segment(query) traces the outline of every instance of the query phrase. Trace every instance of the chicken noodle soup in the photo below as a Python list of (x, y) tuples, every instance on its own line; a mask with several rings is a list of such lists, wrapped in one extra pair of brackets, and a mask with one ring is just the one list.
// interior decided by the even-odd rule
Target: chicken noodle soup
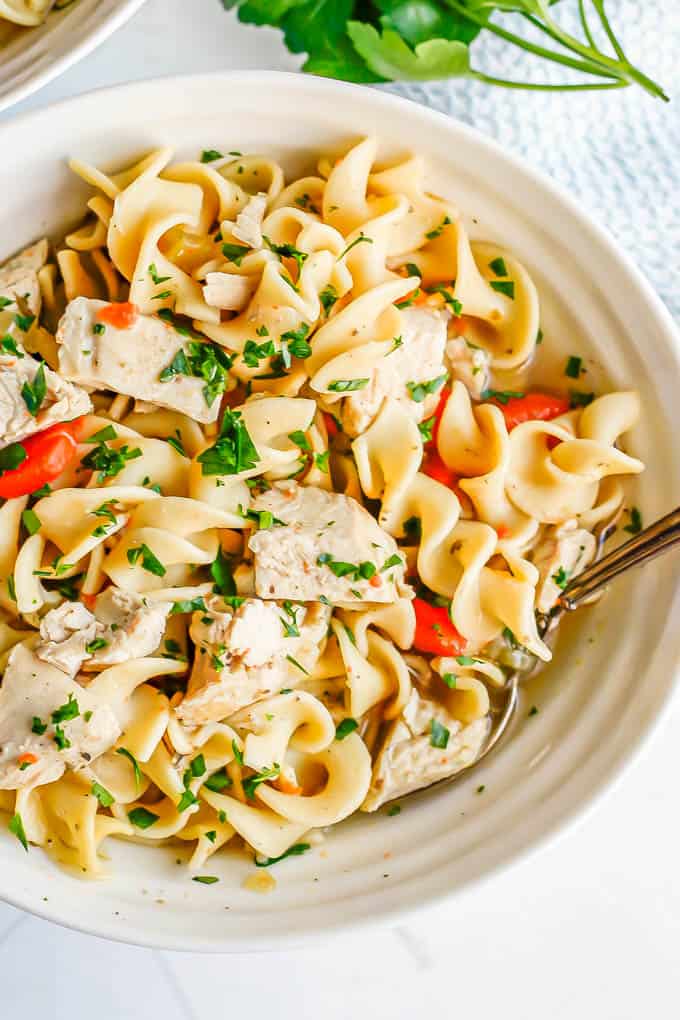
[(20, 842), (51, 848), (83, 874), (101, 871), (100, 846), (107, 837), (186, 841), (194, 872), (225, 844), (246, 845), (261, 865), (305, 851), (314, 832), (453, 774), (476, 759), (490, 731), (490, 691), (502, 687), (513, 664), (550, 660), (536, 617), (551, 612), (562, 589), (595, 555), (594, 531), (623, 507), (623, 478), (644, 468), (618, 444), (640, 414), (635, 392), (589, 393), (582, 387), (582, 358), (570, 356), (560, 390), (542, 390), (525, 382), (541, 335), (538, 293), (525, 267), (504, 247), (470, 240), (455, 205), (428, 192), (418, 158), (380, 168), (371, 138), (301, 179), (288, 181), (272, 159), (206, 151), (199, 161), (172, 164), (164, 148), (115, 174), (75, 161), (72, 168), (93, 188), (84, 222), (54, 252), (41, 240), (0, 267), (0, 782), (0, 801)]

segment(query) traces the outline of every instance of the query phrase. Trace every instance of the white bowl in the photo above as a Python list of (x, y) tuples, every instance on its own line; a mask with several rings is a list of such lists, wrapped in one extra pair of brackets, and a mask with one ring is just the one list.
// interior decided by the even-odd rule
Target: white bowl
[(0, 19), (0, 112), (27, 97), (55, 78), (88, 54), (121, 26), (141, 7), (145, 0), (79, 0), (62, 11), (52, 11), (43, 25), (35, 28), (17, 28)]
[[(459, 891), (534, 849), (579, 815), (619, 775), (654, 727), (669, 699), (680, 654), (680, 629), (671, 622), (680, 602), (677, 564), (671, 557), (620, 581), (600, 604), (569, 621), (554, 664), (530, 695), (540, 714), (521, 712), (512, 739), (476, 774), (407, 803), (399, 816), (361, 816), (335, 829), (323, 847), (273, 868), (278, 888), (266, 897), (242, 889), (243, 878), (254, 870), (243, 858), (220, 856), (209, 864), (222, 881), (212, 887), (193, 883), (172, 852), (110, 841), (111, 877), (89, 885), (60, 871), (38, 848), (25, 854), (13, 836), (0, 833), (0, 897), (39, 915), (99, 935), (140, 944), (204, 951), (271, 948), (356, 924), (393, 918)], [(473, 130), (439, 114), (378, 91), (307, 77), (269, 72), (234, 73), (153, 81), (91, 93), (3, 126), (0, 171), (0, 257), (47, 231), (55, 234), (81, 216), (87, 191), (68, 171), (64, 160), (70, 153), (107, 167), (117, 167), (155, 145), (172, 144), (186, 157), (209, 147), (269, 152), (296, 172), (308, 166), (310, 155), (374, 132), (385, 141), (385, 153), (413, 150), (427, 157), (433, 189), (453, 197), (468, 216), (476, 234), (507, 243), (530, 268), (542, 296), (545, 340), (600, 359), (612, 384), (640, 389), (645, 414), (629, 445), (649, 465), (633, 497), (648, 522), (680, 503), (680, 341), (667, 312), (625, 254), (553, 184)]]

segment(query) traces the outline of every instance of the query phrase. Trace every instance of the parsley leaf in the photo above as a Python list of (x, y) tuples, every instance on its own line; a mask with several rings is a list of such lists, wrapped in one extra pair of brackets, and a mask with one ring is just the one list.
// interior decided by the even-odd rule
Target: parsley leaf
[(141, 566), (147, 571), (155, 576), (162, 577), (166, 575), (166, 569), (161, 562), (155, 555), (148, 545), (143, 542), (140, 546), (132, 547), (127, 550), (127, 559), (130, 564), (134, 566), (141, 559)]
[(343, 380), (335, 380), (328, 384), (328, 390), (332, 392), (347, 392), (359, 390), (365, 388), (369, 382), (369, 378), (357, 378), (359, 379)]
[(197, 457), (197, 461), (202, 465), (203, 476), (236, 474), (254, 468), (260, 459), (240, 413), (226, 407), (218, 439), (215, 444)]
[(421, 403), (425, 400), (426, 396), (436, 393), (443, 386), (447, 379), (447, 375), (444, 374), (440, 376), (428, 381), (418, 383), (414, 382), (407, 382), (406, 386), (412, 400), (417, 403)]
[(32, 416), (36, 416), (47, 394), (47, 387), (44, 364), (41, 363), (33, 379), (32, 383), (25, 381), (21, 390), (21, 394), (28, 410)]
[(358, 727), (358, 723), (354, 718), (348, 717), (340, 722), (336, 728), (335, 738), (340, 741), (356, 730)]
[(158, 821), (160, 816), (143, 807), (138, 807), (128, 812), (128, 818), (133, 825), (144, 830), (150, 828)]
[(624, 531), (633, 535), (639, 534), (643, 527), (642, 516), (640, 510), (636, 507), (632, 507), (630, 511), (630, 523), (622, 528)]
[(293, 845), (282, 854), (278, 856), (274, 857), (259, 858), (255, 855), (254, 862), (256, 867), (269, 867), (291, 856), (299, 856), (311, 849), (311, 845), (307, 843), (299, 843)]
[(451, 731), (437, 720), (433, 718), (430, 725), (430, 743), (432, 747), (443, 749), (447, 747)]
[(13, 443), (0, 450), (0, 476), (6, 472), (14, 470), (22, 464), (27, 458), (27, 454), (25, 448), (19, 443)]
[(28, 851), (28, 843), (23, 824), (22, 818), (20, 814), (16, 812), (10, 820), (8, 824), (8, 829), (19, 841), (27, 853)]

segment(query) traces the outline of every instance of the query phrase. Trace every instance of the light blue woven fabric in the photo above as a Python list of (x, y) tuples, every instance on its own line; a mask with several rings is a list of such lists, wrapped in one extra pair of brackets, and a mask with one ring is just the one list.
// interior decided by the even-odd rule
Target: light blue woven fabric
[[(463, 81), (389, 86), (391, 90), (455, 116), (497, 139), (508, 149), (525, 157), (569, 190), (597, 222), (606, 227), (631, 254), (676, 318), (680, 320), (680, 0), (610, 0), (606, 9), (630, 58), (664, 87), (672, 103), (662, 103), (636, 88), (572, 94), (510, 91)], [(549, 81), (566, 80), (562, 68), (553, 67), (488, 35), (473, 51), (475, 65), (497, 77)], [(566, 0), (556, 8), (564, 25), (577, 33), (576, 0)]]

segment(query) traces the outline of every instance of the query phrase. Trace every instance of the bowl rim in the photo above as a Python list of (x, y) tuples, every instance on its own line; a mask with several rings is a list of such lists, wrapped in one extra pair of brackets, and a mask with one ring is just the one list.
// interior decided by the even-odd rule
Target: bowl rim
[[(0, 114), (10, 111), (13, 106), (35, 94), (51, 82), (63, 74), (93, 51), (120, 28), (142, 7), (146, 0), (120, 0), (118, 6), (106, 13), (90, 28), (85, 30), (77, 44), (52, 60), (37, 74), (30, 75), (21, 83), (9, 89), (0, 99)], [(50, 108), (60, 104), (55, 103), (39, 109)], [(18, 116), (29, 116), (32, 111)]]
[[(156, 949), (208, 953), (242, 952), (295, 948), (323, 938), (368, 929), (418, 916), (435, 903), (450, 902), (454, 896), (468, 895), (484, 884), (561, 839), (586, 820), (609, 791), (614, 790), (644, 754), (671, 713), (680, 688), (680, 658), (671, 666), (672, 679), (634, 738), (601, 766), (592, 787), (562, 809), (557, 817), (546, 820), (542, 832), (532, 832), (503, 858), (451, 888), (424, 891), (416, 898), (412, 889), (401, 903), (397, 887), (383, 895), (389, 899), (372, 912), (367, 909), (349, 918), (336, 915), (320, 921), (306, 921), (304, 931), (268, 932), (263, 936), (248, 936), (218, 940), (192, 932), (181, 938), (158, 930), (153, 936), (133, 921), (117, 922), (102, 914), (94, 924), (68, 918), (62, 910), (52, 908), (37, 898), (0, 890), (0, 901), (72, 930), (128, 944)], [(227, 89), (252, 83), (301, 92), (342, 93), (360, 103), (371, 105), (378, 115), (381, 110), (399, 110), (428, 124), (435, 130), (469, 138), (475, 146), (519, 172), (561, 206), (584, 234), (584, 245), (590, 238), (603, 248), (637, 290), (654, 327), (663, 338), (665, 345), (680, 359), (680, 332), (664, 303), (630, 255), (603, 226), (589, 216), (567, 190), (529, 162), (470, 125), (417, 102), (380, 89), (289, 71), (263, 70), (238, 70), (174, 74), (94, 89), (21, 114), (0, 125), (0, 133), (37, 125), (44, 118), (62, 118), (85, 102), (118, 100), (165, 88), (198, 89), (221, 82)], [(139, 7), (145, 0), (128, 0), (128, 6)]]

